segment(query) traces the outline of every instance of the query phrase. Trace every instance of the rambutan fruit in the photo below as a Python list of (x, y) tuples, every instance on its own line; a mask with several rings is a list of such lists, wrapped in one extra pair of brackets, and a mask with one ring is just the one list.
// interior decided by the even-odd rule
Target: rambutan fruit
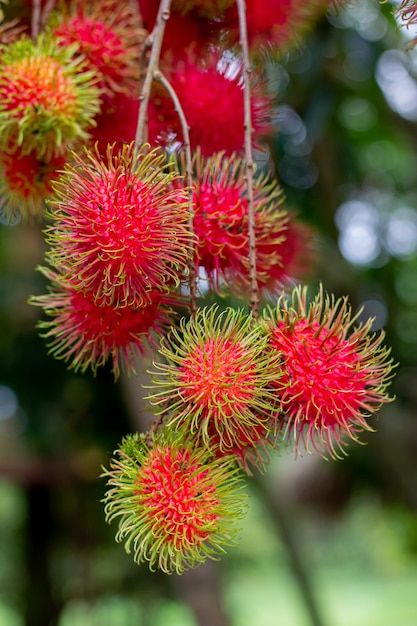
[(172, 9), (184, 15), (189, 12), (195, 12), (198, 16), (208, 18), (218, 18), (222, 16), (225, 10), (229, 8), (236, 0), (173, 0), (172, 5)]
[(100, 90), (111, 95), (123, 91), (127, 94), (138, 88), (139, 78), (139, 59), (140, 51), (146, 36), (146, 31), (142, 28), (138, 12), (132, 3), (121, 3), (114, 0), (96, 0), (86, 3), (82, 0), (74, 0), (68, 7), (62, 6), (59, 11), (54, 12), (50, 20), (50, 28), (53, 34), (64, 48), (77, 43), (76, 54), (85, 58), (87, 69), (98, 76)]
[[(302, 222), (291, 212), (287, 212), (284, 227), (281, 233), (281, 238), (274, 239), (268, 229), (269, 221), (265, 220), (258, 222), (256, 230), (256, 238), (257, 276), (259, 292), (263, 299), (276, 298), (280, 291), (287, 285), (293, 285), (295, 280), (312, 276), (317, 264), (317, 254), (315, 233), (312, 227)], [(229, 278), (228, 283), (233, 285), (233, 291), (241, 296), (248, 296), (250, 289), (248, 261), (246, 259), (242, 270)]]
[(52, 156), (49, 160), (40, 158), (34, 153), (23, 153), (21, 149), (14, 150), (10, 152), (5, 149), (0, 152), (0, 209), (8, 221), (20, 217), (24, 220), (40, 220), (44, 217), (45, 201), (53, 195), (53, 182), (57, 180), (66, 162), (65, 156)]
[[(193, 200), (194, 216), (193, 225), (196, 238), (195, 253), (196, 272), (204, 268), (210, 290), (221, 292), (225, 285), (235, 294), (245, 294), (250, 285), (249, 268), (248, 212), (246, 173), (244, 160), (235, 154), (229, 158), (222, 152), (205, 159), (197, 152), (194, 158), (194, 177)], [(255, 230), (257, 245), (257, 272), (260, 285), (270, 280), (272, 268), (276, 265), (281, 265), (281, 252), (285, 238), (287, 215), (281, 206), (283, 200), (281, 190), (276, 182), (270, 180), (264, 175), (260, 175), (255, 178), (253, 192), (254, 196)], [(181, 161), (181, 171), (186, 165)]]
[(119, 517), (119, 525), (115, 541), (123, 542), (128, 553), (133, 552), (135, 563), (148, 562), (151, 570), (158, 568), (167, 573), (181, 573), (187, 569), (197, 567), (207, 559), (218, 559), (228, 546), (234, 545), (237, 532), (236, 522), (243, 516), (245, 508), (245, 496), (242, 492), (242, 483), (237, 472), (229, 463), (210, 458), (204, 450), (194, 448), (169, 435), (153, 437), (150, 448), (144, 435), (135, 434), (125, 437), (110, 464), (110, 469), (104, 471), (103, 477), (107, 478), (108, 491), (104, 500), (106, 520), (110, 523)]
[(85, 70), (81, 59), (74, 60), (74, 46), (64, 49), (58, 46), (54, 39), (46, 36), (40, 36), (35, 43), (25, 36), (5, 48), (0, 58), (0, 143), (9, 150), (19, 149), (23, 155), (36, 153), (37, 158), (49, 161), (52, 157), (63, 153), (68, 147), (88, 138), (88, 128), (94, 124), (94, 117), (99, 109), (99, 92), (95, 85), (95, 78)]
[(74, 371), (84, 372), (90, 368), (95, 375), (98, 369), (110, 362), (116, 380), (122, 370), (128, 373), (134, 370), (135, 357), (139, 354), (144, 355), (149, 354), (149, 348), (158, 344), (157, 340), (164, 334), (173, 323), (176, 314), (172, 306), (180, 306), (182, 303), (178, 296), (165, 294), (155, 291), (150, 294), (147, 302), (135, 307), (131, 306), (118, 307), (106, 304), (98, 304), (89, 292), (77, 291), (52, 269), (39, 267), (43, 275), (50, 281), (48, 294), (32, 297), (29, 303), (42, 307), (46, 315), (52, 319), (39, 321), (38, 326), (41, 330), (41, 336), (48, 340), (49, 351), (55, 358), (65, 360)]
[(110, 145), (105, 159), (87, 149), (83, 155), (73, 154), (73, 164), (69, 165), (54, 186), (56, 195), (49, 203), (48, 215), (51, 222), (46, 231), (46, 238), (51, 247), (47, 254), (48, 262), (78, 291), (89, 291), (100, 305), (131, 306), (136, 307), (149, 303), (155, 291), (169, 291), (178, 284), (187, 265), (190, 241), (188, 224), (189, 218), (186, 195), (182, 188), (172, 185), (179, 177), (174, 171), (167, 171), (165, 156), (144, 146), (135, 155), (134, 144), (130, 144), (117, 151)]
[[(180, 10), (173, 9), (170, 14), (170, 17), (165, 26), (164, 38), (162, 44), (162, 51), (163, 55), (171, 55), (176, 59), (186, 57), (189, 51), (193, 48), (197, 50), (199, 54), (203, 54), (209, 50), (210, 46), (215, 46), (219, 41), (222, 35), (222, 26), (221, 21), (214, 19), (210, 20), (200, 16), (195, 11), (184, 13)], [(145, 28), (151, 32), (154, 27), (158, 11), (159, 4), (153, 0), (137, 0), (140, 12)]]
[(235, 445), (225, 449), (222, 445), (221, 435), (217, 431), (213, 422), (208, 427), (209, 443), (209, 447), (205, 444), (202, 436), (188, 437), (194, 446), (208, 449), (213, 456), (220, 459), (228, 459), (235, 464), (249, 476), (253, 475), (253, 470), (260, 472), (264, 472), (267, 465), (270, 461), (271, 452), (278, 450), (280, 443), (280, 438), (281, 422), (273, 413), (268, 423), (261, 419), (258, 425), (250, 429), (250, 439), (247, 432), (237, 422), (235, 425)]
[(160, 392), (156, 391), (147, 398), (158, 414), (164, 416), (166, 428), (172, 428), (194, 441), (198, 441), (214, 454), (218, 453), (227, 454), (256, 443), (259, 439), (259, 429), (270, 427), (274, 395), (268, 384), (277, 376), (278, 359), (271, 351), (268, 355), (266, 349), (268, 339), (262, 326), (243, 310), (227, 309), (219, 313), (217, 305), (197, 310), (196, 316), (181, 319), (179, 329), (173, 328), (162, 341), (160, 349), (161, 362), (154, 362), (153, 381), (155, 389), (162, 388)]
[[(177, 62), (166, 68), (167, 75), (181, 103), (189, 128), (191, 145), (194, 150), (198, 147), (205, 157), (222, 150), (228, 155), (242, 152), (244, 143), (244, 119), (243, 86), (241, 79), (241, 66), (235, 60), (228, 62), (218, 53), (213, 51), (201, 59), (194, 54), (190, 53), (187, 58)], [(155, 136), (149, 138), (151, 143), (163, 132), (174, 134), (176, 141), (181, 143), (183, 139), (179, 119), (174, 113), (174, 107), (169, 97), (158, 90), (153, 113), (156, 118), (151, 121)], [(257, 141), (270, 130), (268, 119), (270, 100), (259, 80), (253, 88), (251, 103), (254, 137)], [(159, 134), (156, 129), (160, 119)]]
[(302, 441), (307, 448), (335, 458), (345, 453), (346, 437), (356, 441), (360, 432), (365, 430), (372, 431), (368, 418), (383, 405), (391, 400), (387, 393), (387, 387), (392, 377), (393, 361), (389, 358), (390, 350), (383, 346), (384, 333), (374, 334), (370, 332), (373, 319), (363, 324), (356, 324), (357, 316), (353, 316), (346, 298), (335, 300), (333, 296), (324, 295), (322, 286), (313, 301), (309, 302), (307, 298), (307, 288), (298, 286), (290, 294), (282, 293), (274, 309), (270, 308), (263, 314), (270, 333), (270, 349), (282, 358), (282, 374), (274, 385), (289, 438), (294, 441), (297, 451)]
[[(267, 49), (269, 53), (281, 53), (296, 46), (326, 11), (332, 3), (332, 0), (271, 0), (267, 1), (253, 0), (246, 0), (246, 12), (249, 43), (252, 55), (256, 56), (261, 49)], [(230, 43), (239, 43), (239, 24), (237, 6), (233, 5), (225, 13), (223, 24), (224, 32)]]
[(95, 146), (102, 158), (105, 159), (109, 143), (114, 146), (114, 152), (122, 149), (123, 145), (130, 144), (135, 140), (139, 108), (139, 93), (134, 93), (131, 95), (121, 92), (116, 95), (110, 96), (104, 93), (101, 98), (102, 104), (101, 111), (95, 118), (96, 126), (91, 130), (89, 144), (91, 147)]

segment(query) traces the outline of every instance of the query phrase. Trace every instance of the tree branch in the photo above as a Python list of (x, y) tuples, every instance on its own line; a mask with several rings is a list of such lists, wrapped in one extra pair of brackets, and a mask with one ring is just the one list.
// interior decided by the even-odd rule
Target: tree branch
[(170, 83), (162, 73), (158, 69), (154, 74), (154, 78), (162, 84), (169, 95), (174, 105), (175, 110), (179, 117), (183, 135), (183, 143), (185, 155), (188, 204), (190, 217), (189, 224), (191, 243), (188, 268), (189, 272), (190, 308), (191, 315), (195, 316), (197, 305), (197, 289), (195, 263), (194, 226), (193, 189), (192, 161), (190, 141), (189, 128), (181, 103), (174, 89)]
[(170, 10), (171, 0), (161, 0), (155, 25), (151, 36), (152, 44), (147, 71), (145, 77), (140, 96), (140, 104), (136, 134), (135, 155), (136, 157), (140, 145), (144, 143), (147, 118), (147, 113), (154, 76), (158, 68), (165, 27), (167, 21), (170, 15)]
[(240, 43), (242, 51), (243, 61), (244, 95), (244, 139), (248, 210), (249, 263), (250, 281), (250, 309), (254, 317), (258, 316), (259, 297), (256, 264), (256, 247), (253, 186), (254, 164), (252, 145), (252, 135), (253, 131), (252, 124), (251, 101), (251, 67), (247, 31), (246, 6), (245, 0), (237, 0), (239, 20)]
[(33, 0), (33, 4), (31, 20), (31, 37), (34, 42), (37, 38), (40, 32), (41, 14), (41, 0)]

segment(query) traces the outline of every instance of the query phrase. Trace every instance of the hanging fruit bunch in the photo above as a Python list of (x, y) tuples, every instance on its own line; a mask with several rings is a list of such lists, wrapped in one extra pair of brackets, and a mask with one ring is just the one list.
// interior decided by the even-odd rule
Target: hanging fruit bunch
[[(7, 5), (0, 33), (0, 182), (3, 219), (42, 225), (48, 247), (41, 271), (48, 283), (48, 293), (31, 297), (31, 303), (44, 310), (38, 325), (54, 357), (65, 360), (72, 370), (86, 372), (110, 365), (116, 380), (122, 371), (134, 376), (137, 359), (148, 360), (153, 382), (147, 400), (156, 417), (148, 433), (127, 434), (104, 473), (108, 486), (104, 501), (107, 521), (119, 523), (116, 537), (137, 560), (169, 573), (197, 566), (207, 558), (217, 558), (236, 540), (237, 522), (245, 510), (244, 476), (265, 469), (273, 451), (289, 447), (335, 458), (345, 455), (349, 441), (357, 441), (362, 431), (373, 430), (372, 415), (387, 401), (393, 363), (382, 333), (371, 333), (372, 320), (361, 324), (345, 298), (337, 301), (320, 286), (315, 296), (297, 281), (305, 281), (315, 264), (314, 232), (286, 207), (282, 189), (272, 175), (256, 172), (254, 149), (268, 151), (265, 140), (274, 128), (271, 120), (272, 100), (263, 70), (265, 54), (277, 59), (294, 47), (330, 7), (330, 0), (215, 0), (61, 1), (24, 0)], [(230, 294), (242, 301), (241, 308), (221, 307), (209, 301)]]

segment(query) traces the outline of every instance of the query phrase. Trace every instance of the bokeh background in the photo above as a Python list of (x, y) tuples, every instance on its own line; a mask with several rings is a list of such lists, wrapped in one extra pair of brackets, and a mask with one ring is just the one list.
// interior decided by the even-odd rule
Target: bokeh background
[(109, 371), (77, 376), (49, 356), (35, 327), (40, 311), (26, 303), (30, 295), (44, 293), (43, 277), (33, 269), (43, 260), (44, 239), (38, 226), (0, 224), (0, 626), (287, 626), (415, 626), (417, 622), (417, 51), (406, 47), (415, 34), (397, 25), (391, 4), (380, 5), (377, 0), (353, 0), (348, 7), (323, 19), (301, 48), (277, 62), (264, 62), (272, 94), (276, 95), (276, 131), (269, 144), (270, 159), (259, 153), (259, 167), (273, 167), (284, 188), (288, 204), (316, 230), (319, 261), (311, 282), (314, 287), (321, 280), (328, 291), (348, 296), (354, 308), (364, 307), (364, 317), (375, 316), (374, 330), (384, 327), (398, 367), (393, 391), (398, 398), (375, 417), (376, 432), (365, 436), (363, 446), (353, 444), (345, 461), (331, 462), (306, 454), (296, 459), (288, 450), (274, 456), (266, 474), (247, 481), (250, 501), (239, 544), (224, 559), (178, 577), (149, 572), (146, 566), (138, 567), (114, 540), (115, 528), (105, 525), (102, 502), (105, 485), (98, 475), (125, 433), (148, 425), (137, 377), (115, 384)]

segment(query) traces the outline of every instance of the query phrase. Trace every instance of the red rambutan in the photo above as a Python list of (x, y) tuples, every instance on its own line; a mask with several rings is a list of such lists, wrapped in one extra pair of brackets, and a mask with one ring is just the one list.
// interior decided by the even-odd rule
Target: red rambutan
[(67, 47), (77, 43), (76, 54), (83, 56), (90, 71), (98, 75), (100, 88), (111, 95), (115, 92), (124, 91), (128, 94), (138, 87), (139, 79), (138, 61), (141, 47), (147, 33), (141, 26), (138, 12), (133, 11), (133, 6), (128, 3), (120, 3), (113, 0), (97, 0), (86, 3), (82, 0), (75, 0), (67, 10), (64, 6), (53, 14), (50, 27), (62, 46)]
[[(317, 20), (328, 8), (333, 0), (246, 0), (246, 9), (248, 36), (252, 54), (256, 54), (260, 48), (267, 48), (271, 52), (281, 52), (296, 45)], [(234, 43), (239, 42), (239, 22), (236, 4), (225, 13), (224, 25), (226, 36)]]
[[(222, 445), (221, 435), (217, 432), (214, 423), (209, 424), (208, 428), (209, 444), (209, 448), (210, 454), (219, 459), (227, 458), (236, 463), (247, 475), (253, 475), (253, 469), (263, 472), (270, 459), (270, 452), (277, 449), (278, 445), (279, 431), (282, 425), (273, 415), (268, 422), (260, 421), (258, 425), (251, 428), (250, 437), (244, 428), (238, 423), (234, 424), (235, 432), (235, 445), (225, 449)], [(190, 437), (194, 446), (206, 448), (202, 437)]]
[[(317, 252), (315, 246), (315, 234), (312, 227), (299, 221), (294, 214), (287, 213), (284, 230), (280, 241), (268, 241), (268, 237), (257, 237), (257, 259), (272, 260), (268, 267), (266, 262), (258, 262), (257, 278), (260, 291), (264, 297), (277, 296), (278, 292), (286, 285), (298, 280), (313, 275), (317, 260)], [(246, 283), (241, 284), (241, 292), (249, 293), (249, 284), (248, 273), (246, 273)], [(274, 261), (278, 257), (279, 261)]]
[[(241, 67), (239, 61), (227, 61), (217, 53), (212, 52), (205, 57), (197, 60), (194, 54), (189, 54), (187, 58), (166, 69), (170, 81), (180, 100), (189, 128), (192, 149), (198, 148), (205, 157), (222, 150), (229, 156), (234, 152), (242, 152), (244, 143), (244, 118), (243, 87), (241, 79)], [(169, 97), (158, 90), (154, 103), (155, 111), (149, 111), (157, 118), (151, 120), (150, 127), (156, 135), (150, 137), (151, 144), (161, 133), (168, 132), (175, 135), (176, 141), (182, 142), (183, 138), (178, 116), (174, 115), (174, 107)], [(252, 98), (252, 117), (255, 140), (259, 138), (270, 130), (267, 121), (269, 105), (269, 98), (258, 83), (253, 89)]]
[(66, 162), (65, 156), (53, 156), (48, 160), (39, 158), (35, 153), (23, 153), (20, 149), (10, 152), (5, 149), (0, 154), (0, 191), (1, 199), (0, 203), (1, 211), (10, 220), (19, 215), (23, 220), (34, 219), (41, 219), (44, 215), (45, 201), (52, 196), (53, 190), (52, 183), (56, 181)]
[[(193, 199), (194, 209), (194, 230), (196, 237), (195, 255), (196, 269), (204, 268), (210, 289), (221, 291), (223, 282), (235, 294), (240, 295), (247, 292), (250, 283), (249, 270), (248, 212), (246, 172), (244, 160), (234, 155), (228, 159), (223, 152), (205, 160), (197, 153), (194, 160), (195, 168), (195, 178)], [(272, 270), (276, 265), (281, 266), (281, 253), (284, 243), (287, 217), (285, 211), (280, 208), (282, 201), (281, 191), (276, 182), (268, 180), (263, 174), (255, 178), (254, 187), (255, 232), (257, 243), (257, 271), (260, 286), (270, 280)], [(182, 162), (181, 169), (185, 168)]]
[(172, 9), (183, 14), (193, 11), (198, 15), (202, 17), (211, 18), (221, 17), (225, 10), (231, 6), (236, 0), (173, 0), (172, 5)]
[(154, 151), (147, 152), (146, 144), (135, 156), (133, 143), (116, 152), (110, 145), (105, 160), (87, 150), (83, 156), (73, 154), (74, 164), (66, 167), (63, 174), (54, 186), (56, 194), (49, 204), (51, 224), (45, 231), (49, 245), (48, 260), (75, 290), (90, 291), (100, 305), (135, 306), (149, 303), (154, 291), (169, 291), (177, 284), (187, 264), (190, 238), (186, 197), (182, 188), (176, 188), (172, 185), (179, 177), (174, 171), (166, 172), (166, 157)]
[(46, 314), (52, 320), (38, 322), (38, 326), (42, 331), (42, 336), (47, 339), (50, 353), (56, 358), (70, 363), (70, 368), (84, 373), (89, 367), (95, 373), (110, 360), (115, 378), (119, 376), (121, 370), (128, 372), (133, 370), (135, 357), (138, 353), (143, 355), (147, 353), (149, 347), (157, 345), (156, 338), (162, 336), (172, 324), (175, 316), (172, 306), (181, 305), (181, 300), (173, 295), (167, 295), (156, 291), (149, 294), (149, 301), (139, 306), (116, 307), (111, 305), (100, 305), (94, 300), (89, 292), (77, 291), (55, 272), (45, 267), (39, 269), (50, 282), (48, 295), (32, 296), (30, 303), (43, 308)]
[[(164, 38), (162, 44), (162, 53), (172, 54), (175, 59), (184, 57), (193, 48), (197, 49), (200, 55), (207, 51), (211, 45), (215, 45), (220, 39), (222, 32), (221, 22), (217, 20), (209, 20), (196, 14), (196, 12), (190, 12), (186, 13), (173, 9), (170, 14), (170, 17), (165, 26)], [(154, 0), (138, 0), (138, 4), (144, 26), (148, 31), (152, 31), (154, 27), (158, 10), (159, 3)]]
[(307, 302), (307, 288), (296, 287), (289, 297), (284, 292), (279, 299), (276, 308), (267, 310), (264, 315), (270, 331), (270, 348), (283, 359), (281, 375), (275, 386), (288, 432), (298, 448), (301, 440), (310, 449), (335, 457), (344, 452), (344, 436), (358, 441), (358, 432), (372, 429), (367, 419), (385, 403), (391, 400), (385, 391), (392, 377), (393, 362), (389, 357), (389, 350), (381, 345), (385, 334), (370, 334), (372, 318), (367, 323), (355, 325), (357, 316), (353, 316), (346, 298), (337, 301), (333, 298), (323, 294), (322, 287), (312, 302)]
[(92, 146), (97, 146), (97, 150), (103, 159), (105, 159), (109, 143), (114, 146), (114, 152), (122, 149), (123, 145), (132, 143), (135, 139), (139, 108), (139, 94), (128, 95), (122, 92), (112, 96), (104, 93), (101, 98), (102, 102), (101, 112), (95, 118), (96, 125), (91, 131), (89, 144)]

